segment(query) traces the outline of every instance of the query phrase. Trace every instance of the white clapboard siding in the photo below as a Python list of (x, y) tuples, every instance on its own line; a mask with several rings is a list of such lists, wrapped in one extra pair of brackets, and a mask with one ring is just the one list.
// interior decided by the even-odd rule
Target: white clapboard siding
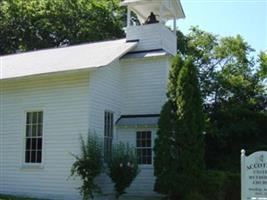
[(137, 60), (135, 59), (131, 59), (123, 61), (122, 68), (122, 86), (123, 84), (122, 92), (123, 104), (122, 113), (123, 115), (144, 114), (159, 114), (162, 106), (166, 100), (166, 94), (167, 80), (169, 65), (169, 59), (166, 57), (160, 57), (158, 58), (153, 58), (141, 59)]
[[(154, 174), (153, 164), (151, 165), (139, 165), (139, 166), (141, 170), (139, 174), (131, 185), (126, 191), (127, 192), (125, 196), (128, 197), (132, 196), (139, 197), (159, 197), (159, 194), (153, 191), (155, 179)], [(152, 148), (154, 145), (154, 140), (156, 133), (156, 128), (118, 128), (117, 131), (118, 138), (117, 142), (129, 143), (132, 147), (136, 148), (136, 132), (139, 131), (151, 131), (152, 133)]]
[[(107, 67), (103, 67), (90, 73), (89, 91), (90, 89), (89, 102), (89, 127), (90, 131), (98, 134), (104, 142), (104, 115), (105, 111), (109, 111), (114, 113), (114, 124), (116, 120), (120, 115), (121, 103), (121, 77), (120, 64), (118, 60), (117, 60)], [(110, 179), (104, 174), (97, 178), (97, 182), (101, 186), (103, 194), (109, 194), (113, 193), (113, 185)], [(116, 137), (115, 132), (114, 135)]]
[(159, 23), (154, 23), (156, 24), (149, 24), (137, 26), (131, 26), (127, 27), (127, 32), (126, 37), (127, 41), (139, 40), (139, 42), (137, 46), (133, 51), (143, 51), (159, 49), (163, 49), (169, 53), (173, 55), (176, 55), (177, 51), (177, 39), (175, 34), (165, 26), (163, 24)]
[[(78, 153), (80, 149), (79, 138), (79, 134), (86, 135), (88, 128), (88, 114), (89, 76), (87, 72), (83, 74), (74, 74), (46, 77), (5, 82), (1, 82), (1, 125), (0, 134), (1, 144), (0, 151), (1, 158), (0, 167), (1, 171), (0, 182), (0, 193), (5, 193), (46, 198), (59, 199), (79, 199), (80, 196), (76, 188), (80, 185), (78, 180), (67, 180), (70, 173), (70, 168), (74, 160), (70, 153)], [(24, 157), (23, 153), (24, 149), (25, 121), (25, 111), (43, 110), (44, 114), (44, 130), (43, 137), (44, 141), (43, 148), (43, 161), (42, 168), (35, 168), (23, 167), (23, 163)]]
[[(70, 168), (74, 160), (70, 153), (80, 153), (79, 134), (86, 135), (89, 131), (97, 133), (103, 140), (104, 132), (104, 114), (105, 110), (114, 112), (114, 123), (121, 115), (152, 114), (158, 114), (166, 99), (166, 88), (169, 63), (169, 58), (164, 56), (159, 58), (128, 59), (115, 60), (112, 64), (92, 71), (49, 76), (43, 76), (18, 80), (1, 82), (0, 98), (1, 102), (0, 113), (1, 118), (0, 135), (0, 193), (13, 194), (53, 199), (81, 199), (77, 189), (82, 183), (78, 180), (67, 180), (70, 173)], [(23, 168), (23, 138), (25, 134), (25, 111), (44, 110), (44, 139), (43, 168)], [(137, 190), (139, 195), (149, 196), (157, 196), (153, 191), (154, 180), (153, 175), (153, 166), (145, 167), (132, 186), (127, 192), (134, 197)], [(103, 190), (104, 195), (114, 194), (112, 181), (103, 174), (96, 179)], [(125, 131), (117, 133), (115, 128), (114, 135), (114, 141), (123, 141), (135, 143), (135, 131)]]

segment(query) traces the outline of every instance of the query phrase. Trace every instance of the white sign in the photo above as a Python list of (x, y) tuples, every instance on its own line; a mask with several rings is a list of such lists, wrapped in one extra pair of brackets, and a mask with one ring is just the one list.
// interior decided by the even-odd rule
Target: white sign
[(259, 151), (252, 154), (248, 156), (245, 155), (245, 150), (242, 150), (241, 153), (241, 200), (267, 200), (267, 151)]

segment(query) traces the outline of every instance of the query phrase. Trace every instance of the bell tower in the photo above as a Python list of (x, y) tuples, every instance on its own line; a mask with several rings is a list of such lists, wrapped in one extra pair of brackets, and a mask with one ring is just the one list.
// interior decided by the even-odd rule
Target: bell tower
[[(177, 19), (185, 18), (185, 16), (180, 0), (125, 0), (121, 2), (121, 6), (127, 6), (127, 17), (126, 40), (129, 41), (139, 41), (138, 46), (132, 51), (144, 51), (163, 50), (172, 55), (175, 55), (177, 51), (176, 24)], [(166, 26), (166, 22), (173, 19), (173, 30), (171, 30)], [(141, 24), (137, 24), (132, 21), (132, 17), (133, 13), (138, 19)]]

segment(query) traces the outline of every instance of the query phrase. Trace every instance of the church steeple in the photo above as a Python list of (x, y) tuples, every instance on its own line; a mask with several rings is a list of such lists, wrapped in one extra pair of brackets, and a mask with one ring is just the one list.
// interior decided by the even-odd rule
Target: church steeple
[[(179, 0), (125, 0), (120, 4), (127, 7), (127, 19), (126, 40), (139, 40), (139, 44), (135, 50), (136, 51), (152, 50), (157, 49), (162, 49), (171, 54), (175, 55), (177, 50), (176, 39), (176, 20), (185, 17), (182, 6)], [(132, 13), (135, 13), (141, 25), (137, 25), (131, 22), (132, 17)], [(173, 31), (166, 27), (166, 22), (173, 19)]]

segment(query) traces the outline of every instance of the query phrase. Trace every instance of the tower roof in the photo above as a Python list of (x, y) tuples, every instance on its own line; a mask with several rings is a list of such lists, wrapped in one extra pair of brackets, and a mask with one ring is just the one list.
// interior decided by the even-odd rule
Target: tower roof
[(170, 19), (174, 19), (185, 18), (185, 16), (180, 0), (125, 0), (121, 2), (121, 6), (126, 6), (136, 14), (138, 18), (141, 23), (145, 22), (145, 21), (152, 11), (155, 15), (160, 15), (161, 19), (165, 21), (169, 20)]

